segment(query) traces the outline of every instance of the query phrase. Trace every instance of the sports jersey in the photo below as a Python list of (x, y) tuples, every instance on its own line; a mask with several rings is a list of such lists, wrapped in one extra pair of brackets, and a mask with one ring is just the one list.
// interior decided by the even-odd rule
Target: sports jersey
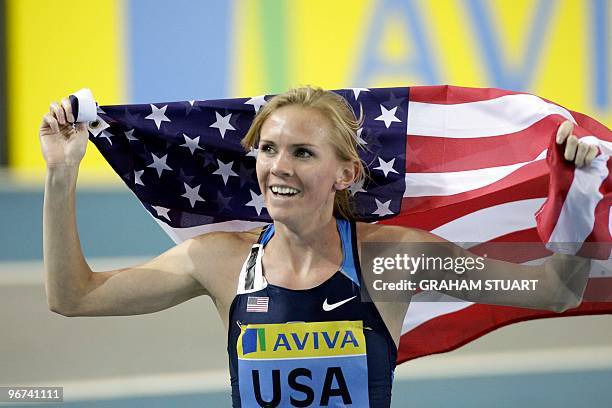
[(274, 225), (270, 224), (262, 232), (257, 243), (253, 245), (240, 273), (237, 293), (231, 305), (229, 315), (228, 347), (233, 407), (390, 407), (391, 389), (397, 354), (397, 348), (375, 305), (370, 301), (366, 291), (360, 289), (362, 280), (358, 257), (355, 222), (336, 219), (342, 247), (343, 259), (340, 269), (324, 282), (312, 288), (299, 290), (286, 288), (268, 283), (261, 267), (265, 246), (274, 233)]

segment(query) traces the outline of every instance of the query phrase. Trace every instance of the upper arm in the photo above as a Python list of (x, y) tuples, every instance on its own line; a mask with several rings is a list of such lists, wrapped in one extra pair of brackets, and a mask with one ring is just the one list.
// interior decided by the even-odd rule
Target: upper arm
[[(194, 297), (210, 293), (210, 288), (215, 285), (213, 271), (219, 268), (219, 251), (231, 249), (231, 243), (227, 243), (226, 233), (213, 233), (185, 241), (149, 261), (137, 266), (102, 272), (94, 272), (77, 304), (69, 311), (70, 315), (86, 316), (107, 315), (132, 315), (156, 312), (176, 305)], [(225, 243), (226, 249), (221, 248)]]

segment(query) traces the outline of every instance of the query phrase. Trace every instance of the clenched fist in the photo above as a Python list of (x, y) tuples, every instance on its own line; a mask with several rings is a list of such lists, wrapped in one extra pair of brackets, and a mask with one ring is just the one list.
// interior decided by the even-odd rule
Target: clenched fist
[(579, 140), (576, 136), (572, 134), (574, 126), (571, 121), (564, 121), (559, 127), (556, 137), (556, 143), (560, 145), (565, 142), (566, 144), (564, 152), (564, 157), (566, 160), (574, 162), (575, 166), (578, 167), (589, 166), (594, 158), (597, 156), (598, 150), (597, 146), (588, 144)]
[(65, 165), (77, 167), (84, 156), (86, 150), (88, 139), (87, 123), (78, 123), (74, 124), (75, 120), (69, 99), (64, 97), (60, 103), (55, 102), (51, 103), (49, 112), (44, 115), (40, 126), (39, 135), (41, 145), (42, 153), (48, 168)]

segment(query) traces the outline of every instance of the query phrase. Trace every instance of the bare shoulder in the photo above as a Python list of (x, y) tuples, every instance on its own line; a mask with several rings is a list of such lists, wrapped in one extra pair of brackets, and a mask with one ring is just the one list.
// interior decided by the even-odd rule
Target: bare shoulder
[(356, 222), (358, 242), (363, 242), (443, 242), (444, 240), (436, 235), (424, 230), (393, 225), (364, 223), (362, 222)]
[(241, 265), (248, 254), (252, 245), (257, 242), (261, 227), (242, 232), (225, 232), (219, 231), (202, 234), (190, 240), (189, 249), (192, 253), (191, 258), (195, 260), (207, 260), (209, 266), (213, 265), (217, 268), (223, 270), (234, 270), (233, 266), (237, 262)]
[(207, 256), (216, 255), (223, 258), (234, 256), (246, 252), (257, 240), (262, 227), (259, 227), (248, 231), (240, 232), (225, 232), (219, 231), (202, 234), (190, 240), (190, 245), (196, 254), (200, 253)]
[(194, 277), (201, 282), (203, 286), (207, 288), (211, 297), (218, 299), (233, 296), (241, 268), (248, 255), (253, 244), (257, 242), (261, 227), (243, 232), (212, 232), (203, 234), (191, 239), (188, 245), (189, 257), (194, 263)]

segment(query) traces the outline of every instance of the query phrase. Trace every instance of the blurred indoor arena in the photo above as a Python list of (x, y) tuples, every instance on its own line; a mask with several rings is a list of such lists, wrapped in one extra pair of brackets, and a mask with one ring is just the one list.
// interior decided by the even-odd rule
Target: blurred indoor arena
[[(130, 317), (65, 317), (50, 311), (46, 300), (42, 259), (42, 212), (45, 169), (38, 139), (38, 127), (50, 104), (83, 87), (90, 88), (101, 105), (216, 99), (278, 93), (294, 86), (309, 84), (331, 89), (354, 87), (391, 87), (440, 84), (501, 88), (532, 93), (595, 118), (610, 128), (612, 121), (612, 0), (172, 0), (0, 0), (0, 387), (63, 386), (64, 402), (45, 406), (88, 407), (229, 407), (231, 403), (226, 345), (227, 335), (210, 298), (202, 296), (162, 312)], [(500, 328), (454, 351), (420, 358), (400, 364), (395, 373), (392, 407), (612, 407), (612, 316), (600, 315), (532, 320)], [(83, 250), (94, 272), (137, 264), (169, 248), (174, 244), (90, 143), (79, 176), (77, 199), (78, 228)], [(18, 406), (22, 403), (0, 402), (3, 406)]]

